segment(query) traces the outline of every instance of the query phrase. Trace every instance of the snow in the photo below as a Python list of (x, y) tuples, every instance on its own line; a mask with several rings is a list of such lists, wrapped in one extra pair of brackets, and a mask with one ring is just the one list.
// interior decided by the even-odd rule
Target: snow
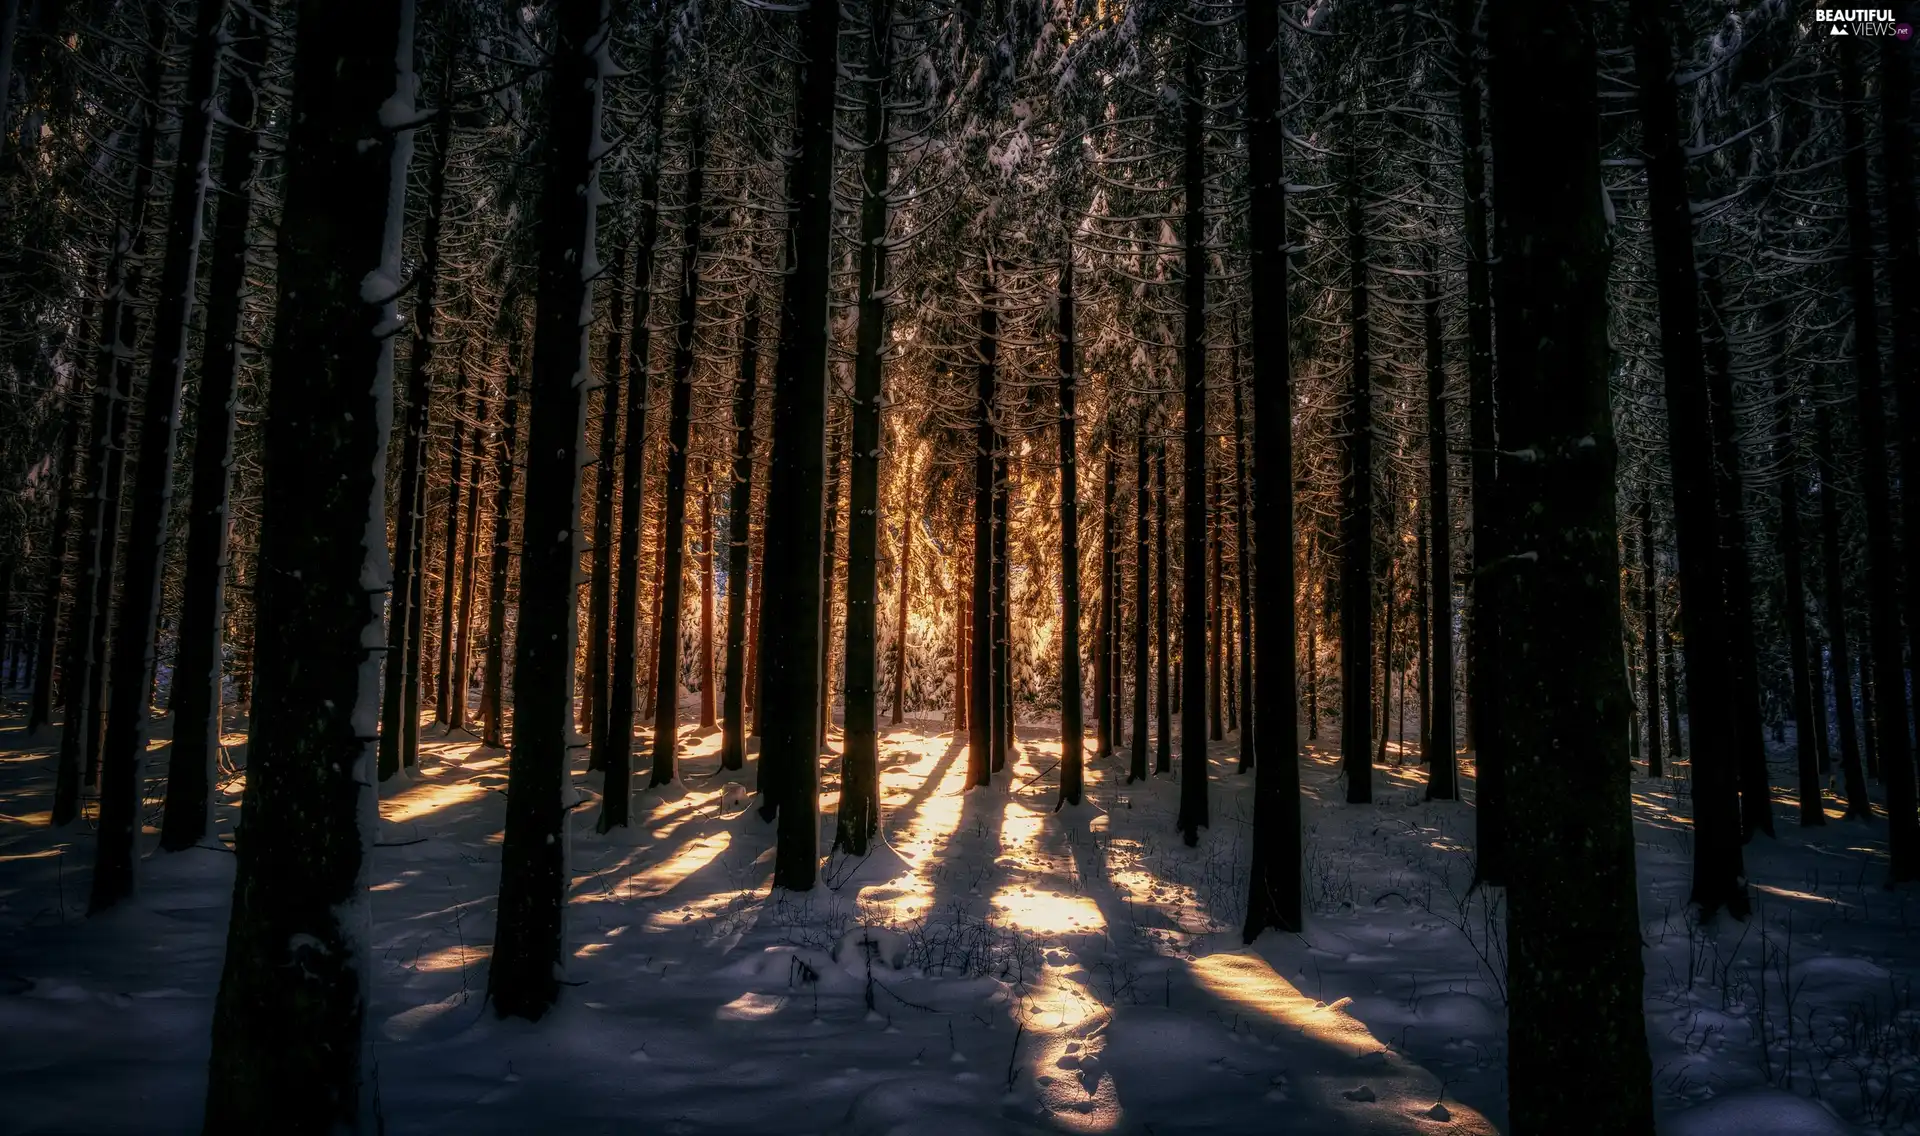
[[(1482, 893), (1469, 893), (1472, 806), (1423, 801), (1420, 768), (1375, 767), (1376, 805), (1341, 805), (1333, 735), (1311, 742), (1304, 768), (1308, 930), (1240, 943), (1249, 779), (1235, 775), (1236, 739), (1214, 749), (1214, 826), (1189, 850), (1173, 828), (1178, 786), (1168, 778), (1127, 786), (1121, 761), (1089, 762), (1086, 805), (1054, 812), (1057, 734), (1022, 722), (1017, 754), (997, 786), (964, 792), (964, 741), (925, 723), (882, 733), (883, 840), (867, 858), (832, 857), (813, 893), (771, 890), (772, 836), (745, 789), (754, 775), (718, 769), (719, 734), (683, 724), (682, 784), (635, 793), (632, 828), (592, 835), (599, 783), (577, 755), (567, 978), (561, 1006), (540, 1024), (497, 1020), (482, 1001), (493, 929), (508, 755), (427, 727), (415, 776), (391, 783), (368, 873), (373, 909), (370, 1026), (388, 1132), (595, 1131), (637, 1126), (684, 1132), (895, 1133), (1145, 1132), (1486, 1133), (1506, 1126), (1501, 946)], [(1685, 782), (1635, 780), (1649, 1029), (1662, 1136), (1707, 1136), (1914, 1130), (1913, 1036), (1911, 894), (1879, 888), (1885, 822), (1800, 830), (1783, 804), (1779, 839), (1748, 848), (1756, 916), (1697, 928), (1688, 917)], [(0, 1132), (189, 1132), (197, 1129), (234, 858), (212, 847), (152, 855), (138, 900), (97, 920), (81, 919), (90, 854), (84, 827), (59, 833), (45, 825), (53, 751), (27, 746), (13, 717), (0, 724), (0, 1098), (9, 1101)], [(822, 782), (822, 848), (830, 844), (839, 784), (834, 764)], [(224, 787), (218, 832), (231, 835), (239, 782)], [(1791, 746), (1776, 751), (1775, 784), (1790, 784)]]

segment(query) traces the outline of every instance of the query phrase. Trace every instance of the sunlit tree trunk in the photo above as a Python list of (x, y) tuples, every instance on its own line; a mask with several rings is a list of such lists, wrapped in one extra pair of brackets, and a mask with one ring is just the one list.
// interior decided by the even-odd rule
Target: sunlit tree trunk
[(1149, 591), (1149, 574), (1151, 570), (1149, 504), (1152, 495), (1147, 436), (1150, 413), (1143, 407), (1136, 435), (1136, 465), (1134, 489), (1135, 521), (1135, 593), (1133, 607), (1133, 678), (1132, 733), (1128, 782), (1144, 780), (1149, 776), (1148, 757), (1149, 727), (1148, 704), (1150, 681), (1148, 645), (1150, 624)]
[(983, 786), (991, 783), (993, 749), (998, 727), (995, 717), (994, 631), (995, 543), (994, 537), (995, 451), (998, 444), (994, 420), (998, 316), (991, 274), (984, 285), (979, 314), (979, 340), (975, 395), (975, 436), (973, 518), (974, 522), (967, 662), (968, 701), (968, 786)]

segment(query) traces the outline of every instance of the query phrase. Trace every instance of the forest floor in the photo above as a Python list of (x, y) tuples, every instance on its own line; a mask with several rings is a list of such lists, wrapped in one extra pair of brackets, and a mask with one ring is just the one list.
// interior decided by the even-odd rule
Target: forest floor
[[(508, 758), (461, 733), (425, 732), (422, 767), (382, 787), (382, 830), (372, 860), (375, 924), (370, 1030), (386, 1133), (928, 1133), (1113, 1132), (1486, 1133), (1505, 1129), (1504, 953), (1497, 894), (1471, 890), (1472, 807), (1424, 801), (1420, 766), (1376, 765), (1374, 805), (1346, 806), (1331, 735), (1309, 743), (1305, 768), (1308, 931), (1241, 944), (1250, 778), (1237, 775), (1234, 737), (1213, 746), (1212, 825), (1189, 850), (1173, 828), (1178, 789), (1169, 773), (1128, 786), (1122, 757), (1089, 762), (1086, 804), (1056, 813), (1058, 729), (1022, 723), (1008, 773), (987, 790), (964, 793), (965, 742), (931, 719), (883, 734), (883, 845), (863, 862), (831, 857), (821, 887), (803, 895), (771, 892), (772, 833), (751, 807), (752, 771), (719, 771), (717, 732), (687, 729), (680, 785), (638, 794), (631, 830), (595, 836), (597, 778), (575, 769), (586, 804), (572, 815), (567, 990), (543, 1022), (498, 1021), (484, 1004)], [(1916, 892), (1883, 890), (1884, 821), (1802, 830), (1782, 789), (1779, 836), (1748, 848), (1755, 917), (1694, 926), (1686, 914), (1689, 832), (1683, 780), (1635, 781), (1653, 1085), (1667, 1136), (1914, 1132), (1920, 1124), (1920, 1015), (1910, 984), (1920, 965)], [(225, 847), (153, 854), (144, 864), (138, 900), (88, 919), (89, 829), (50, 830), (51, 746), (24, 738), (17, 715), (0, 725), (0, 1134), (197, 1132), (234, 861)], [(240, 793), (237, 775), (223, 786), (219, 833), (228, 840)], [(823, 782), (822, 848), (831, 843), (838, 776)], [(1790, 780), (1783, 750), (1774, 783)]]

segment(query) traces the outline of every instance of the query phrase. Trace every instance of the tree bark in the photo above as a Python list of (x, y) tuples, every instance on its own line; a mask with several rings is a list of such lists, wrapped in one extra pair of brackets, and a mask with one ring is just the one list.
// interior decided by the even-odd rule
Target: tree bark
[(734, 394), (735, 437), (728, 509), (728, 598), (725, 673), (726, 690), (721, 766), (732, 771), (744, 768), (746, 731), (745, 694), (750, 685), (747, 654), (748, 610), (751, 595), (750, 576), (750, 530), (754, 449), (753, 425), (756, 405), (760, 326), (758, 293), (750, 288), (746, 293), (739, 378)]
[(591, 310), (597, 229), (595, 203), (602, 148), (600, 133), (608, 27), (607, 0), (563, 0), (555, 6), (556, 37), (546, 98), (546, 167), (542, 174), (535, 228), (538, 253), (521, 562), (513, 689), (514, 718), (495, 943), (487, 992), (499, 1015), (539, 1020), (557, 1000), (564, 964), (564, 911), (567, 883), (567, 822), (574, 796), (569, 774), (577, 629), (575, 580), (582, 547), (578, 527), (589, 344), (581, 313)]
[(1429, 260), (1423, 307), (1427, 376), (1428, 474), (1427, 514), (1429, 559), (1426, 609), (1431, 655), (1421, 722), (1428, 776), (1426, 799), (1453, 800), (1458, 798), (1458, 778), (1454, 739), (1453, 630), (1450, 462), (1440, 295), (1436, 261)]
[(897, 596), (894, 650), (894, 694), (890, 718), (891, 725), (898, 726), (903, 723), (908, 675), (908, 636), (913, 539), (918, 519), (913, 503), (914, 463), (910, 453), (904, 484), (901, 532), (900, 573)]
[(1341, 741), (1342, 767), (1348, 804), (1372, 801), (1371, 766), (1374, 723), (1371, 686), (1373, 651), (1374, 474), (1367, 242), (1357, 137), (1349, 122), (1346, 183), (1348, 254), (1352, 356), (1340, 437), (1340, 516), (1341, 528), (1340, 575), (1342, 720)]
[(717, 709), (714, 693), (715, 687), (713, 629), (713, 612), (715, 599), (713, 549), (715, 530), (712, 511), (713, 491), (710, 460), (703, 460), (703, 474), (701, 500), (701, 530), (699, 568), (701, 584), (701, 621), (697, 663), (701, 684), (700, 717), (699, 725), (703, 729), (714, 729), (717, 725)]
[(699, 267), (705, 169), (705, 109), (697, 107), (692, 113), (682, 229), (683, 251), (678, 287), (679, 303), (669, 414), (662, 547), (662, 595), (657, 639), (659, 659), (649, 788), (677, 781), (677, 731), (683, 608), (687, 467), (691, 420), (693, 351), (698, 309)]
[[(1489, 8), (1493, 61), (1493, 139), (1499, 202), (1500, 432), (1505, 450), (1529, 456), (1502, 467), (1496, 519), (1510, 546), (1527, 554), (1491, 576), (1505, 611), (1497, 657), (1505, 703), (1499, 718), (1513, 806), (1508, 815), (1509, 1099), (1516, 1132), (1603, 1132), (1650, 1136), (1654, 1127), (1630, 793), (1615, 500), (1616, 446), (1609, 407), (1608, 266), (1612, 239), (1600, 200), (1597, 10), (1575, 0), (1493, 0)], [(1575, 1065), (1596, 1075), (1570, 1083), (1564, 1071)]]
[(285, 200), (277, 238), (278, 305), (264, 439), (260, 537), (255, 585), (255, 686), (246, 785), (235, 845), (236, 875), (221, 981), (215, 1005), (204, 1131), (214, 1135), (283, 1129), (291, 1116), (312, 1129), (364, 1132), (376, 1126), (376, 1093), (367, 1083), (367, 1001), (372, 969), (366, 869), (377, 822), (375, 778), (381, 625), (388, 576), (385, 510), (394, 362), (411, 132), (381, 124), (396, 105), (403, 120), (412, 108), (414, 5), (348, 0), (302, 0), (298, 7), (286, 154)]
[(889, 203), (888, 74), (892, 60), (889, 0), (874, 0), (869, 4), (863, 96), (865, 145), (862, 160), (858, 311), (851, 421), (851, 462), (849, 482), (847, 594), (844, 649), (846, 666), (841, 789), (834, 847), (864, 857), (879, 828), (879, 806), (877, 618), (881, 435), (888, 272), (886, 249)]
[(1155, 522), (1154, 571), (1155, 605), (1154, 609), (1156, 742), (1154, 772), (1158, 774), (1171, 772), (1172, 738), (1172, 633), (1170, 621), (1169, 506), (1169, 488), (1165, 443), (1159, 440), (1154, 447), (1154, 486)]
[(976, 385), (973, 520), (969, 649), (967, 653), (968, 711), (968, 786), (990, 785), (996, 732), (993, 637), (995, 604), (992, 595), (998, 577), (993, 568), (995, 549), (994, 533), (995, 453), (998, 443), (994, 417), (998, 316), (990, 273), (984, 286), (979, 315), (979, 340)]
[(1920, 816), (1916, 816), (1914, 772), (1908, 745), (1908, 720), (1898, 586), (1900, 572), (1891, 502), (1886, 409), (1882, 385), (1878, 315), (1875, 303), (1872, 224), (1861, 104), (1863, 99), (1858, 40), (1849, 37), (1838, 47), (1845, 148), (1843, 167), (1847, 188), (1850, 280), (1854, 321), (1855, 398), (1860, 440), (1860, 486), (1865, 502), (1867, 541), (1868, 642), (1872, 659), (1871, 683), (1877, 711), (1872, 738), (1886, 792), (1890, 884), (1920, 878)]
[(464, 357), (456, 362), (456, 378), (449, 424), (451, 445), (447, 499), (441, 551), (442, 557), (439, 627), (434, 693), (435, 721), (449, 731), (453, 728), (451, 714), (454, 629), (458, 588), (457, 554), (461, 541), (460, 518), (465, 477), (465, 425), (471, 414), (469, 402), (469, 374)]
[(773, 410), (773, 436), (763, 541), (765, 562), (783, 568), (764, 577), (760, 671), (765, 720), (761, 759), (768, 790), (767, 809), (779, 812), (774, 885), (804, 892), (815, 885), (818, 863), (818, 711), (823, 685), (818, 659), (821, 640), (824, 472), (828, 368), (828, 319), (839, 5), (811, 4), (797, 19), (803, 62), (794, 68), (799, 138), (790, 176), (787, 272), (782, 300)]
[(1182, 613), (1181, 786), (1177, 825), (1187, 846), (1196, 846), (1199, 828), (1209, 826), (1207, 759), (1208, 702), (1207, 553), (1209, 521), (1206, 402), (1206, 292), (1208, 260), (1205, 226), (1205, 100), (1195, 28), (1189, 23), (1184, 31), (1183, 168), (1183, 500)]
[[(581, 709), (582, 730), (590, 739), (589, 769), (597, 769), (604, 754), (603, 740), (607, 727), (609, 668), (608, 648), (613, 597), (614, 510), (623, 380), (624, 290), (616, 285), (609, 294), (607, 331), (603, 365), (607, 373), (601, 377), (601, 403), (588, 620), (587, 675)], [(614, 282), (625, 277), (626, 246), (624, 242), (616, 244), (609, 271)]]
[[(233, 42), (234, 64), (222, 114), (228, 123), (218, 184), (221, 190), (215, 224), (194, 431), (194, 447), (177, 653), (170, 702), (174, 723), (160, 845), (167, 850), (185, 849), (205, 838), (211, 817), (213, 781), (221, 735), (222, 646), (231, 525), (230, 504), (242, 323), (246, 293), (246, 254), (251, 228), (252, 186), (258, 150), (255, 89), (265, 61), (270, 1), (246, 6), (239, 11)], [(392, 596), (403, 596), (397, 579)], [(404, 608), (390, 598), (392, 611)]]
[(1734, 697), (1726, 662), (1730, 650), (1711, 446), (1699, 443), (1714, 436), (1699, 327), (1702, 323), (1695, 262), (1692, 212), (1688, 191), (1667, 3), (1662, 0), (1632, 0), (1630, 7), (1650, 201), (1674, 511), (1685, 640), (1695, 838), (1691, 900), (1709, 915), (1724, 905), (1738, 918), (1747, 912), (1738, 799)]
[(1829, 655), (1834, 674), (1836, 724), (1840, 747), (1848, 818), (1871, 818), (1872, 806), (1863, 768), (1853, 698), (1852, 648), (1849, 642), (1849, 613), (1846, 578), (1843, 568), (1839, 495), (1836, 481), (1840, 473), (1833, 454), (1831, 411), (1826, 399), (1815, 400), (1815, 458), (1818, 472), (1822, 530), (1824, 600), (1823, 611), (1828, 637)]
[(52, 824), (62, 826), (78, 818), (81, 780), (94, 781), (100, 749), (109, 611), (117, 545), (132, 366), (137, 354), (141, 271), (156, 149), (169, 20), (164, 3), (153, 2), (147, 10), (149, 42), (142, 75), (143, 88), (129, 195), (115, 226), (105, 273), (95, 380), (95, 399), (86, 460), (87, 482), (79, 539), (75, 601), (69, 625), (67, 659), (63, 668), (64, 722), (57, 759)]
[(506, 656), (506, 619), (512, 550), (512, 526), (521, 362), (517, 329), (509, 341), (507, 372), (499, 411), (500, 423), (495, 450), (495, 488), (492, 544), (489, 571), (489, 598), (481, 712), (483, 724), (482, 744), (494, 748), (505, 748), (504, 672)]
[(1081, 804), (1084, 787), (1082, 660), (1080, 641), (1081, 605), (1079, 537), (1076, 391), (1078, 378), (1072, 250), (1070, 243), (1060, 270), (1058, 302), (1059, 397), (1060, 505), (1062, 617), (1061, 678), (1062, 745), (1060, 795), (1057, 806)]
[(1133, 676), (1132, 734), (1128, 783), (1148, 779), (1149, 704), (1150, 681), (1148, 646), (1151, 614), (1149, 605), (1150, 541), (1149, 503), (1152, 495), (1147, 436), (1150, 417), (1148, 410), (1142, 407), (1136, 438), (1136, 469), (1134, 491), (1135, 515), (1135, 597), (1133, 607)]
[(1645, 680), (1646, 702), (1647, 774), (1650, 779), (1664, 775), (1661, 714), (1662, 660), (1660, 622), (1657, 611), (1658, 589), (1653, 553), (1654, 535), (1651, 494), (1642, 497), (1636, 508), (1640, 531), (1639, 539), (1640, 569), (1638, 581), (1638, 601), (1642, 616), (1643, 649), (1647, 674)]

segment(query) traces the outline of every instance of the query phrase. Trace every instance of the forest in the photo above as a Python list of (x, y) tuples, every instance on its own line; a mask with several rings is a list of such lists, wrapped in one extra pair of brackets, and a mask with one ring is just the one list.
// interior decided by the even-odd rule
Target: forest
[(1915, 774), (1920, 618), (1920, 248), (1914, 51), (1920, 1), (1848, 10), (1763, 0), (0, 0), (0, 1133), (1241, 1133), (1790, 1136), (1920, 1132), (1920, 813)]

